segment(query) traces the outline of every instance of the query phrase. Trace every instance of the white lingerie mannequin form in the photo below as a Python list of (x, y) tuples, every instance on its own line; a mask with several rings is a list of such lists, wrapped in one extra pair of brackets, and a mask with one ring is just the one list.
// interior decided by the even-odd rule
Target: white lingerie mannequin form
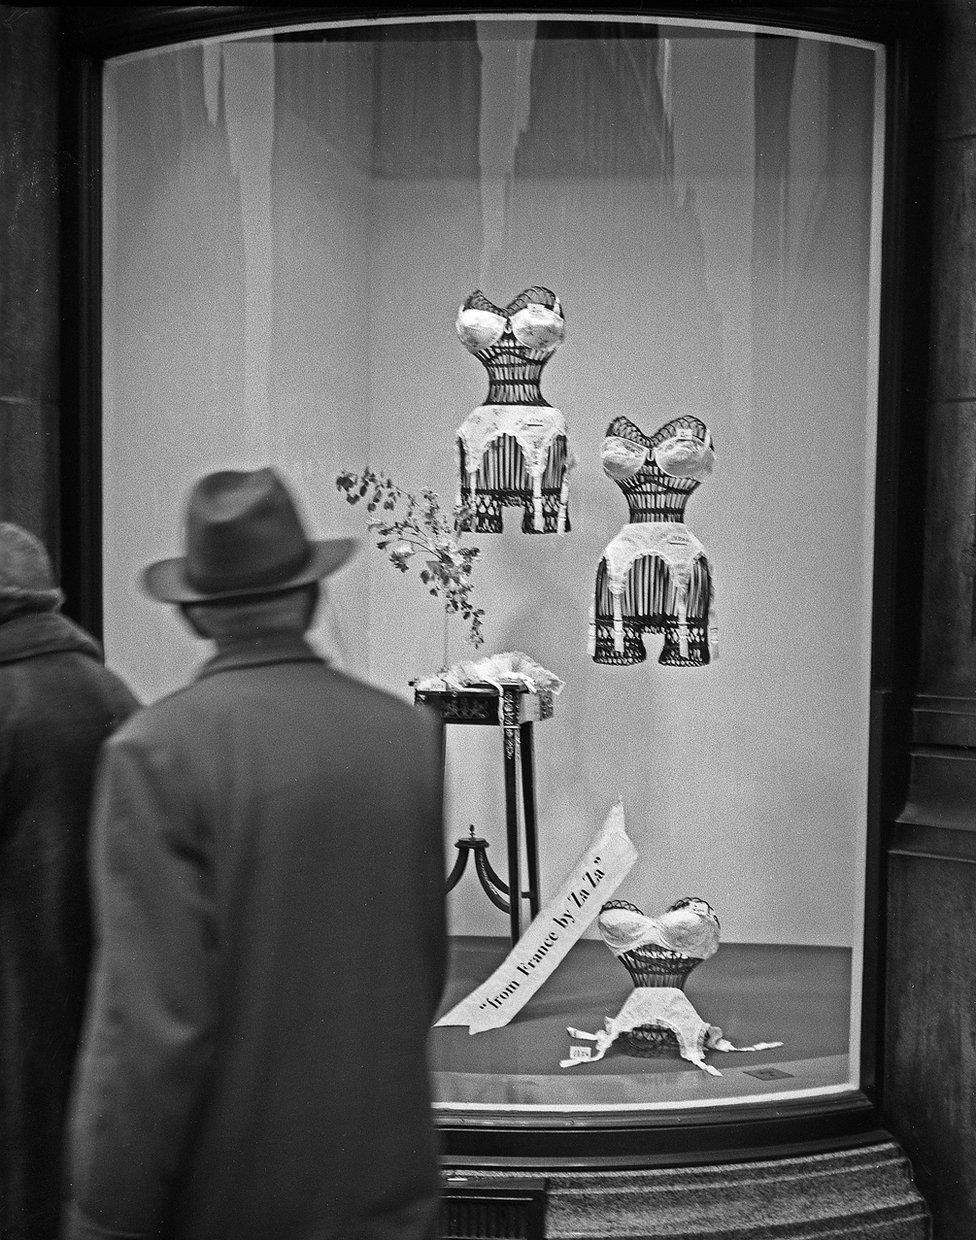
[(590, 653), (596, 663), (628, 665), (646, 660), (643, 633), (663, 633), (664, 643), (658, 662), (673, 666), (701, 666), (718, 657), (714, 582), (705, 549), (684, 524), (684, 509), (688, 498), (712, 469), (714, 454), (709, 429), (697, 418), (685, 415), (672, 419), (649, 438), (625, 416), (617, 417), (609, 426), (602, 449), (603, 471), (621, 488), (628, 505), (631, 520), (607, 546), (597, 571), (594, 599), (590, 611)]
[(456, 431), (459, 479), (458, 508), (465, 507), (473, 514), (458, 526), (480, 533), (502, 533), (502, 508), (509, 505), (523, 508), (523, 533), (564, 533), (570, 529), (567, 506), (568, 473), (573, 463), (567, 440), (564, 416), (541, 397), (541, 370), (564, 338), (565, 326), (559, 299), (549, 290), (536, 285), (525, 290), (504, 308), (494, 305), (479, 290), (472, 293), (460, 308), (455, 328), (464, 346), (480, 360), (490, 376), (486, 402), (472, 411)]
[(616, 1016), (604, 1019), (604, 1029), (592, 1034), (572, 1027), (566, 1031), (575, 1039), (595, 1043), (595, 1047), (576, 1048), (571, 1058), (561, 1061), (560, 1066), (568, 1067), (601, 1059), (619, 1038), (626, 1052), (641, 1054), (667, 1053), (667, 1041), (675, 1045), (680, 1056), (712, 1076), (723, 1075), (704, 1058), (704, 1051), (759, 1051), (782, 1046), (781, 1041), (736, 1048), (723, 1034), (722, 1029), (703, 1020), (684, 992), (685, 979), (695, 966), (718, 951), (720, 927), (716, 915), (708, 902), (696, 896), (678, 900), (657, 917), (646, 917), (638, 908), (621, 900), (604, 904), (597, 923), (605, 942), (626, 967), (636, 987)]

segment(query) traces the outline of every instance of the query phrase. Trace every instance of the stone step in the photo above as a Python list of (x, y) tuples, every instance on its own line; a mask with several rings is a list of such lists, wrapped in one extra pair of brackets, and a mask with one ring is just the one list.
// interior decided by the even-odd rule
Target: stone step
[[(893, 1141), (848, 1150), (748, 1162), (648, 1170), (606, 1171), (532, 1170), (524, 1175), (545, 1178), (548, 1188), (544, 1236), (553, 1240), (838, 1240), (849, 1237), (870, 1240), (929, 1240), (929, 1213), (914, 1184), (908, 1159)], [(519, 1174), (479, 1169), (470, 1173), (482, 1181), (517, 1184)]]

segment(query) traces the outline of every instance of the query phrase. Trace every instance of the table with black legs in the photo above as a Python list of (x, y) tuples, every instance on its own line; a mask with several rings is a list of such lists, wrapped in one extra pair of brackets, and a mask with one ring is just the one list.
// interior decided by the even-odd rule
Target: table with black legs
[[(509, 914), (513, 944), (522, 934), (523, 901), (528, 900), (530, 920), (539, 913), (540, 901), (533, 737), (533, 724), (552, 716), (552, 694), (535, 692), (520, 684), (503, 684), (501, 690), (485, 684), (459, 689), (415, 689), (415, 702), (435, 709), (444, 725), (487, 725), (501, 728), (507, 851), (507, 884), (495, 873), (486, 857), (487, 841), (473, 836), (461, 838), (456, 845), (460, 855), (448, 879), (448, 891), (459, 881), (470, 852), (474, 852), (478, 878), (493, 904)], [(521, 889), (521, 859), (523, 839), (528, 890)], [(521, 793), (522, 814), (518, 811)]]

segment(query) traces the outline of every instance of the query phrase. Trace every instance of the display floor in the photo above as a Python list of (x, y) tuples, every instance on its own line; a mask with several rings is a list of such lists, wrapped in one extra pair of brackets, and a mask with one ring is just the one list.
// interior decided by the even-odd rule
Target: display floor
[[(724, 1075), (714, 1078), (678, 1057), (639, 1058), (625, 1054), (616, 1043), (603, 1060), (566, 1069), (558, 1067), (571, 1046), (567, 1025), (591, 1032), (602, 1028), (604, 1017), (615, 1015), (633, 988), (627, 972), (600, 941), (582, 939), (528, 1004), (507, 1027), (472, 1035), (463, 1027), (434, 1028), (431, 1043), (435, 1104), (448, 1108), (522, 1107), (568, 1109), (698, 1106), (814, 1089), (834, 1092), (848, 1086), (851, 952), (848, 948), (724, 943), (715, 957), (699, 966), (690, 977), (685, 991), (703, 1018), (719, 1026), (735, 1045), (782, 1040), (783, 1047), (760, 1052), (733, 1053), (707, 1052), (706, 1057)], [(458, 937), (452, 940), (450, 975), (441, 1011), (446, 1011), (480, 984), (503, 960), (510, 944), (504, 938)]]

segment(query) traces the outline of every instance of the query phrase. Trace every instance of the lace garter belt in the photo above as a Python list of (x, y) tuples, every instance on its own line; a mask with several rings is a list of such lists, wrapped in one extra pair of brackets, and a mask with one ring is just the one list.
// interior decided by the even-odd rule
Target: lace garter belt
[[(688, 656), (689, 637), (688, 626), (688, 596), (693, 566), (698, 559), (707, 561), (705, 548), (684, 524), (676, 522), (643, 522), (625, 525), (617, 536), (606, 547), (603, 558), (607, 568), (608, 586), (613, 602), (613, 623), (614, 649), (621, 654), (624, 649), (623, 599), (630, 569), (640, 557), (658, 557), (667, 564), (675, 587), (678, 637), (680, 653), (683, 658)], [(717, 658), (717, 621), (714, 586), (710, 591), (707, 625), (710, 651)], [(589, 632), (589, 644), (591, 657), (596, 651), (596, 602), (591, 605)]]
[[(522, 452), (526, 469), (532, 482), (533, 523), (536, 532), (544, 529), (542, 485), (551, 446), (557, 437), (566, 435), (565, 419), (560, 410), (547, 406), (494, 404), (480, 406), (472, 411), (457, 430), (458, 443), (464, 446), (468, 487), (473, 495), (477, 490), (476, 476), (481, 467), (483, 456), (490, 444), (505, 434), (515, 438)], [(557, 519), (557, 533), (565, 533), (568, 494), (568, 474), (573, 460), (569, 458), (562, 478)], [(460, 489), (456, 500), (459, 507), (463, 503)], [(460, 473), (460, 452), (458, 452), (458, 468)]]

